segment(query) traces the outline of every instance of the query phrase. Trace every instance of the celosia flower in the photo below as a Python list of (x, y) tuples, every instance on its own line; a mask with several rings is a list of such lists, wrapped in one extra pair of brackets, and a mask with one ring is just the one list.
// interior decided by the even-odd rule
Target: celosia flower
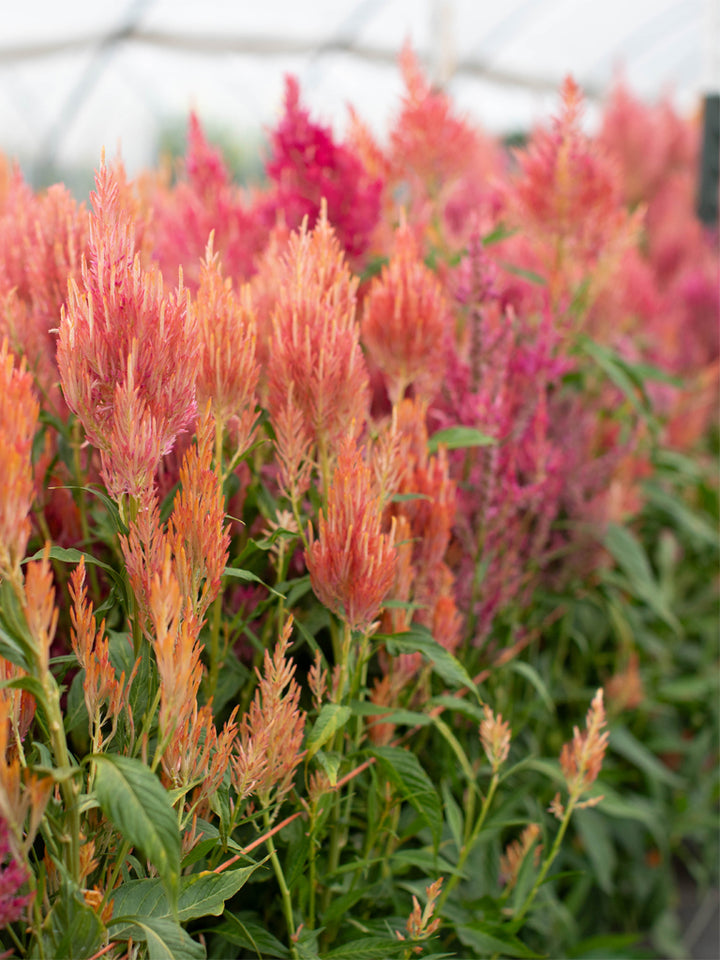
[(610, 708), (619, 712), (627, 709), (631, 710), (636, 708), (645, 700), (645, 692), (639, 666), (639, 659), (636, 651), (632, 651), (624, 667), (611, 677), (606, 686)]
[(290, 240), (273, 317), (273, 332), (268, 369), (268, 406), (273, 423), (286, 408), (292, 389), (292, 403), (302, 414), (313, 442), (327, 452), (350, 432), (357, 433), (362, 429), (368, 410), (368, 376), (359, 342), (359, 333), (355, 318), (355, 301), (357, 282), (351, 276), (332, 229), (324, 213), (312, 233), (308, 233), (306, 223)]
[(188, 287), (194, 291), (200, 282), (201, 272), (200, 263), (210, 235), (214, 231), (215, 246), (221, 255), (226, 272), (237, 282), (248, 278), (254, 273), (254, 262), (266, 243), (273, 220), (273, 212), (264, 198), (257, 198), (254, 203), (247, 203), (243, 192), (235, 185), (219, 151), (207, 142), (197, 115), (193, 111), (189, 119), (187, 153), (181, 165), (173, 188), (155, 190), (151, 222), (152, 240), (152, 253), (168, 282), (177, 275), (178, 267), (183, 267)]
[(480, 722), (479, 733), (481, 743), (492, 768), (493, 774), (496, 774), (500, 767), (508, 757), (511, 739), (511, 732), (509, 723), (503, 721), (501, 713), (496, 717), (490, 707), (485, 703), (484, 708), (484, 719)]
[(248, 446), (255, 418), (255, 392), (258, 380), (259, 370), (255, 355), (255, 317), (250, 291), (247, 285), (235, 292), (230, 278), (223, 280), (219, 254), (213, 251), (212, 235), (201, 267), (200, 284), (194, 304), (201, 346), (197, 383), (198, 404), (202, 409), (210, 402), (214, 418), (223, 429), (231, 420), (238, 450), (243, 450)]
[(200, 658), (201, 647), (198, 639), (199, 623), (193, 615), (191, 602), (182, 596), (177, 578), (174, 572), (170, 548), (167, 544), (161, 573), (155, 575), (150, 589), (149, 606), (154, 630), (153, 643), (160, 682), (160, 702), (159, 725), (162, 736), (168, 740), (176, 728), (183, 728), (197, 706), (197, 694), (202, 677), (203, 667)]
[[(586, 718), (586, 729), (582, 733), (575, 727), (572, 741), (563, 746), (560, 757), (560, 765), (567, 784), (571, 802), (575, 801), (592, 786), (600, 773), (609, 738), (608, 730), (603, 730), (606, 724), (603, 702), (603, 691), (601, 687), (593, 699)], [(592, 803), (597, 803), (600, 798), (594, 798)]]
[(70, 281), (67, 307), (62, 314), (58, 346), (58, 362), (66, 401), (82, 422), (89, 440), (101, 451), (102, 474), (111, 495), (119, 499), (124, 493), (138, 499), (146, 498), (160, 457), (171, 449), (178, 433), (186, 427), (195, 413), (195, 383), (197, 359), (197, 340), (192, 317), (188, 315), (182, 283), (175, 294), (166, 297), (158, 270), (144, 271), (135, 252), (133, 225), (129, 212), (120, 205), (117, 175), (103, 165), (97, 175), (90, 230), (89, 260), (83, 264), (81, 286)]
[(203, 817), (207, 815), (210, 802), (220, 786), (230, 763), (232, 746), (237, 733), (235, 710), (219, 734), (216, 728), (211, 705), (206, 703), (199, 708), (196, 700), (181, 722), (175, 727), (162, 755), (162, 768), (171, 789), (184, 789), (192, 784), (196, 784), (191, 796), (186, 799), (186, 807)]
[[(125, 684), (124, 672), (117, 678), (109, 654), (109, 641), (105, 633), (105, 621), (97, 630), (92, 603), (88, 600), (85, 582), (85, 568), (84, 557), (71, 574), (70, 593), (73, 603), (71, 611), (71, 640), (73, 651), (85, 673), (83, 680), (83, 694), (91, 726), (90, 734), (93, 740), (93, 750), (98, 751), (113, 736), (121, 709), (131, 710), (126, 699), (136, 671)], [(102, 734), (104, 719), (112, 720), (112, 729), (109, 735)], [(103, 704), (106, 708), (104, 717), (101, 711)]]
[(306, 753), (301, 749), (305, 725), (305, 713), (298, 707), (301, 690), (295, 679), (295, 663), (287, 657), (293, 621), (291, 616), (287, 621), (272, 656), (266, 649), (262, 675), (258, 669), (259, 686), (249, 710), (240, 723), (239, 732), (231, 762), (231, 774), (233, 786), (240, 801), (251, 794), (256, 794), (265, 809), (270, 804), (271, 795), (278, 804), (292, 787), (295, 771)]
[[(29, 729), (35, 714), (35, 700), (30, 691), (4, 686), (5, 707), (8, 723), (17, 742), (22, 742)], [(0, 685), (26, 676), (26, 672), (21, 668), (0, 656)]]
[[(440, 917), (433, 918), (434, 909), (442, 888), (443, 878), (440, 877), (426, 888), (427, 903), (422, 910), (417, 897), (413, 895), (413, 908), (406, 925), (407, 934), (414, 940), (429, 938), (437, 929), (441, 921)], [(396, 934), (400, 941), (406, 938), (398, 930)]]
[(13, 174), (9, 201), (0, 219), (0, 301), (8, 291), (13, 291), (13, 297), (6, 300), (5, 316), (0, 316), (0, 329), (7, 333), (14, 350), (23, 354), (44, 398), (44, 405), (54, 407), (60, 414), (67, 414), (58, 391), (55, 334), (62, 305), (66, 299), (68, 278), (78, 279), (88, 234), (87, 214), (62, 184), (56, 184), (41, 194), (33, 194), (16, 169)]
[(2, 479), (0, 486), (0, 577), (12, 578), (19, 576), (20, 564), (25, 554), (30, 531), (29, 513), (33, 500), (33, 478), (31, 460), (32, 446), (39, 414), (39, 406), (32, 389), (32, 379), (23, 362), (16, 367), (6, 339), (0, 348), (0, 475)]
[(394, 580), (396, 555), (393, 530), (388, 534), (382, 533), (381, 503), (373, 485), (370, 469), (363, 461), (354, 440), (348, 438), (342, 443), (328, 494), (326, 512), (321, 510), (317, 540), (311, 527), (308, 533), (308, 546), (305, 556), (313, 590), (322, 603), (343, 619), (351, 629), (365, 631), (370, 629)]
[(50, 553), (50, 543), (45, 546), (42, 558), (27, 565), (25, 569), (23, 612), (33, 646), (39, 672), (41, 677), (49, 673), (50, 649), (54, 639), (58, 621), (59, 612), (55, 605), (55, 593), (53, 573), (49, 557)]
[(197, 622), (201, 623), (209, 606), (219, 593), (223, 574), (227, 564), (230, 539), (228, 526), (225, 522), (225, 504), (222, 483), (212, 465), (212, 442), (214, 434), (214, 421), (208, 411), (197, 429), (197, 444), (190, 447), (185, 456), (180, 471), (180, 488), (173, 499), (173, 508), (168, 523), (167, 541), (174, 557), (174, 569), (182, 595), (189, 603)]
[(311, 121), (308, 112), (300, 105), (298, 81), (289, 75), (285, 82), (285, 113), (277, 127), (270, 133), (271, 156), (265, 171), (277, 190), (272, 201), (283, 213), (289, 227), (297, 228), (307, 216), (312, 229), (320, 213), (323, 199), (327, 204), (327, 216), (334, 226), (343, 248), (351, 258), (360, 257), (367, 247), (370, 235), (379, 216), (381, 182), (369, 176), (360, 160), (346, 146), (335, 144), (330, 130)]
[(540, 835), (540, 826), (535, 823), (530, 823), (523, 831), (520, 837), (509, 844), (500, 858), (500, 874), (502, 882), (510, 889), (514, 886), (523, 863), (532, 848), (535, 847), (534, 854), (535, 865), (537, 865), (542, 849), (542, 845), (536, 845)]
[(0, 929), (21, 918), (32, 898), (32, 894), (24, 894), (20, 892), (28, 879), (28, 869), (12, 855), (8, 836), (9, 830), (6, 820), (0, 815)]
[(403, 223), (396, 231), (395, 251), (389, 263), (372, 283), (365, 300), (362, 324), (362, 341), (371, 358), (383, 372), (391, 401), (395, 403), (404, 398), (407, 387), (412, 386), (415, 394), (432, 399), (441, 381), (444, 370), (443, 342), (450, 325), (449, 311), (438, 280), (431, 270), (423, 263), (409, 227)]
[(523, 236), (529, 236), (534, 253), (547, 280), (551, 304), (558, 306), (562, 297), (574, 292), (584, 280), (592, 287), (592, 297), (588, 290), (585, 297), (592, 299), (602, 285), (607, 282), (621, 254), (637, 236), (642, 210), (630, 216), (622, 202), (616, 166), (600, 146), (591, 142), (581, 129), (582, 95), (572, 78), (568, 77), (563, 84), (561, 111), (551, 130), (541, 129), (535, 132), (526, 149), (518, 153), (519, 176), (509, 197), (509, 222), (520, 227)]

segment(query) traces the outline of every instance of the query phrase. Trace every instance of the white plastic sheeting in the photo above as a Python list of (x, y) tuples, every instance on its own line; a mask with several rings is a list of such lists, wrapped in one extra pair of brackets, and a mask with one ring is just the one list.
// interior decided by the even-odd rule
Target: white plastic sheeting
[(398, 104), (402, 86), (395, 58), (404, 41), (411, 43), (436, 81), (445, 84), (457, 105), (493, 133), (525, 130), (555, 107), (557, 86), (570, 71), (589, 94), (588, 121), (593, 122), (594, 104), (621, 70), (633, 91), (650, 100), (669, 93), (681, 110), (697, 110), (703, 89), (718, 82), (711, 76), (720, 53), (720, 0), (260, 0), (67, 0), (37, 0), (22, 4), (3, 0), (0, 33), (0, 149), (24, 159), (25, 164), (96, 165), (102, 146), (113, 154), (119, 145), (131, 173), (154, 160), (158, 131), (196, 108), (204, 120), (231, 128), (238, 137), (257, 136), (275, 120), (281, 105), (284, 73), (291, 72), (299, 76), (302, 97), (314, 116), (342, 131), (350, 102), (381, 136)]

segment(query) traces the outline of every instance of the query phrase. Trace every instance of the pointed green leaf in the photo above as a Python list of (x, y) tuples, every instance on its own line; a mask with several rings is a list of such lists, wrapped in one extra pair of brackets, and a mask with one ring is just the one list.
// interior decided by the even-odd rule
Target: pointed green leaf
[(375, 756), (388, 780), (396, 786), (404, 800), (410, 803), (431, 830), (436, 846), (439, 841), (442, 831), (443, 821), (441, 804), (437, 793), (429, 777), (414, 754), (402, 748), (385, 746), (375, 748), (369, 751), (370, 755)]
[(497, 440), (475, 428), (461, 425), (457, 425), (435, 432), (428, 440), (428, 449), (430, 453), (436, 453), (441, 445), (449, 450), (470, 448), (484, 446), (495, 445)]
[(641, 544), (631, 531), (616, 524), (610, 523), (607, 528), (604, 541), (606, 547), (627, 577), (638, 598), (642, 599), (653, 609), (655, 613), (679, 634), (682, 633), (682, 627), (669, 607), (660, 587), (656, 580), (646, 554)]
[(97, 766), (95, 792), (100, 806), (125, 839), (141, 850), (154, 865), (172, 897), (176, 902), (180, 868), (180, 854), (181, 840), (176, 816), (167, 793), (157, 777), (139, 760), (119, 755), (94, 754), (92, 758)]
[(388, 653), (394, 656), (404, 653), (421, 652), (431, 664), (435, 672), (453, 687), (467, 687), (480, 699), (476, 686), (464, 666), (448, 651), (437, 642), (427, 628), (414, 623), (408, 632), (377, 636), (385, 643)]
[(408, 946), (400, 940), (385, 937), (365, 936), (359, 939), (354, 940), (325, 954), (323, 960), (390, 960), (395, 957), (401, 957), (407, 954)]
[[(217, 873), (205, 871), (182, 878), (177, 907), (177, 918), (181, 923), (205, 916), (218, 916), (222, 914), (225, 902), (238, 892), (261, 863), (254, 863), (246, 866)], [(173, 921), (173, 913), (164, 888), (160, 880), (153, 878), (127, 881), (115, 891), (113, 903), (113, 938), (120, 939), (136, 938), (127, 924), (115, 929), (116, 924), (125, 924), (128, 918), (139, 917)]]
[(140, 941), (146, 941), (148, 960), (205, 960), (206, 954), (205, 948), (194, 940), (179, 924), (171, 920), (155, 918), (139, 917), (133, 919), (131, 926), (133, 940)]
[(645, 745), (635, 738), (631, 732), (624, 726), (617, 725), (612, 727), (609, 746), (612, 751), (620, 755), (645, 773), (651, 783), (662, 783), (674, 788), (681, 788), (685, 786), (685, 781), (661, 762)]
[(326, 743), (334, 737), (335, 733), (345, 725), (352, 714), (351, 710), (348, 706), (332, 703), (326, 703), (322, 707), (308, 738), (306, 745), (308, 760), (312, 758)]
[(523, 676), (535, 689), (539, 695), (549, 713), (554, 715), (555, 711), (555, 705), (545, 683), (535, 668), (530, 664), (526, 662), (517, 660), (512, 660), (508, 665), (508, 669)]
[(285, 599), (284, 595), (268, 585), (259, 577), (251, 571), (235, 567), (226, 567), (224, 571), (224, 575), (233, 578), (248, 582), (257, 583), (261, 585), (271, 593), (280, 598)]
[(227, 942), (245, 948), (248, 957), (278, 958), (284, 960), (290, 955), (288, 949), (262, 925), (258, 923), (254, 914), (244, 912), (237, 914), (226, 913), (222, 925), (213, 928), (213, 932), (223, 937)]
[(458, 933), (462, 942), (482, 955), (498, 955), (504, 958), (519, 958), (519, 960), (532, 960), (544, 956), (533, 951), (524, 944), (514, 935), (495, 925), (485, 924), (480, 922), (461, 925), (458, 929)]
[(105, 935), (105, 929), (100, 919), (85, 902), (81, 891), (68, 882), (63, 881), (50, 913), (43, 926), (43, 942), (45, 949), (45, 955), (62, 960), (80, 960), (91, 957), (101, 948)]

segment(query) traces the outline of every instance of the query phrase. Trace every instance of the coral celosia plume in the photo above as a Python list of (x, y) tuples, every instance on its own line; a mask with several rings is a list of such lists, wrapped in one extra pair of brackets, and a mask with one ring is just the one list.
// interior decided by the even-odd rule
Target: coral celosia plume
[(89, 258), (83, 265), (81, 283), (70, 282), (67, 306), (62, 315), (58, 346), (58, 358), (65, 400), (84, 426), (88, 439), (100, 450), (103, 478), (112, 497), (147, 498), (160, 457), (170, 450), (178, 433), (187, 426), (196, 410), (195, 387), (198, 345), (193, 321), (181, 282), (174, 294), (165, 295), (161, 278), (157, 270), (144, 271), (135, 250), (132, 220), (120, 201), (117, 175), (104, 164), (97, 175), (90, 229)]
[(25, 552), (30, 532), (29, 512), (32, 505), (34, 492), (31, 452), (39, 414), (39, 405), (32, 388), (32, 376), (28, 373), (24, 361), (16, 366), (5, 339), (0, 347), (0, 474), (2, 478), (0, 485), (0, 578), (17, 576)]
[(371, 473), (354, 441), (349, 438), (342, 443), (328, 494), (326, 511), (320, 511), (317, 539), (310, 528), (306, 561), (313, 589), (320, 600), (354, 630), (366, 631), (371, 627), (394, 580), (396, 551), (393, 541), (393, 533), (383, 534), (380, 499), (374, 489)]

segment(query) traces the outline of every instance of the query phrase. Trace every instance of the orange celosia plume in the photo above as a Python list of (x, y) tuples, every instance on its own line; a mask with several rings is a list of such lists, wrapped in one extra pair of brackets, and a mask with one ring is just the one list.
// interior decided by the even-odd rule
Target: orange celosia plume
[(24, 362), (17, 366), (5, 340), (0, 348), (0, 475), (3, 479), (0, 483), (0, 577), (17, 577), (25, 553), (30, 532), (29, 512), (33, 501), (33, 476), (31, 462), (32, 446), (39, 415), (39, 406), (32, 389), (32, 376), (27, 372)]
[(318, 598), (345, 621), (352, 630), (368, 631), (378, 614), (383, 600), (392, 586), (395, 576), (396, 549), (394, 545), (394, 532), (382, 533), (382, 513), (379, 497), (374, 488), (370, 469), (362, 460), (354, 440), (347, 438), (341, 445), (337, 463), (328, 494), (326, 512), (320, 511), (318, 539), (310, 528), (306, 561), (313, 589)]
[(391, 400), (396, 403), (403, 398), (408, 387), (412, 385), (416, 394), (431, 400), (444, 374), (444, 338), (450, 322), (449, 312), (437, 277), (423, 262), (409, 226), (403, 224), (396, 230), (395, 251), (389, 264), (372, 284), (366, 298), (362, 323), (362, 337), (365, 348), (384, 375)]
[(352, 278), (335, 235), (324, 212), (311, 234), (305, 226), (291, 238), (284, 264), (273, 319), (274, 326), (268, 368), (268, 405), (272, 422), (282, 415), (291, 395), (294, 406), (301, 412), (312, 441), (327, 451), (350, 432), (358, 433), (364, 424), (369, 404), (368, 375), (359, 343), (359, 332), (355, 319), (355, 304), (357, 281)]

